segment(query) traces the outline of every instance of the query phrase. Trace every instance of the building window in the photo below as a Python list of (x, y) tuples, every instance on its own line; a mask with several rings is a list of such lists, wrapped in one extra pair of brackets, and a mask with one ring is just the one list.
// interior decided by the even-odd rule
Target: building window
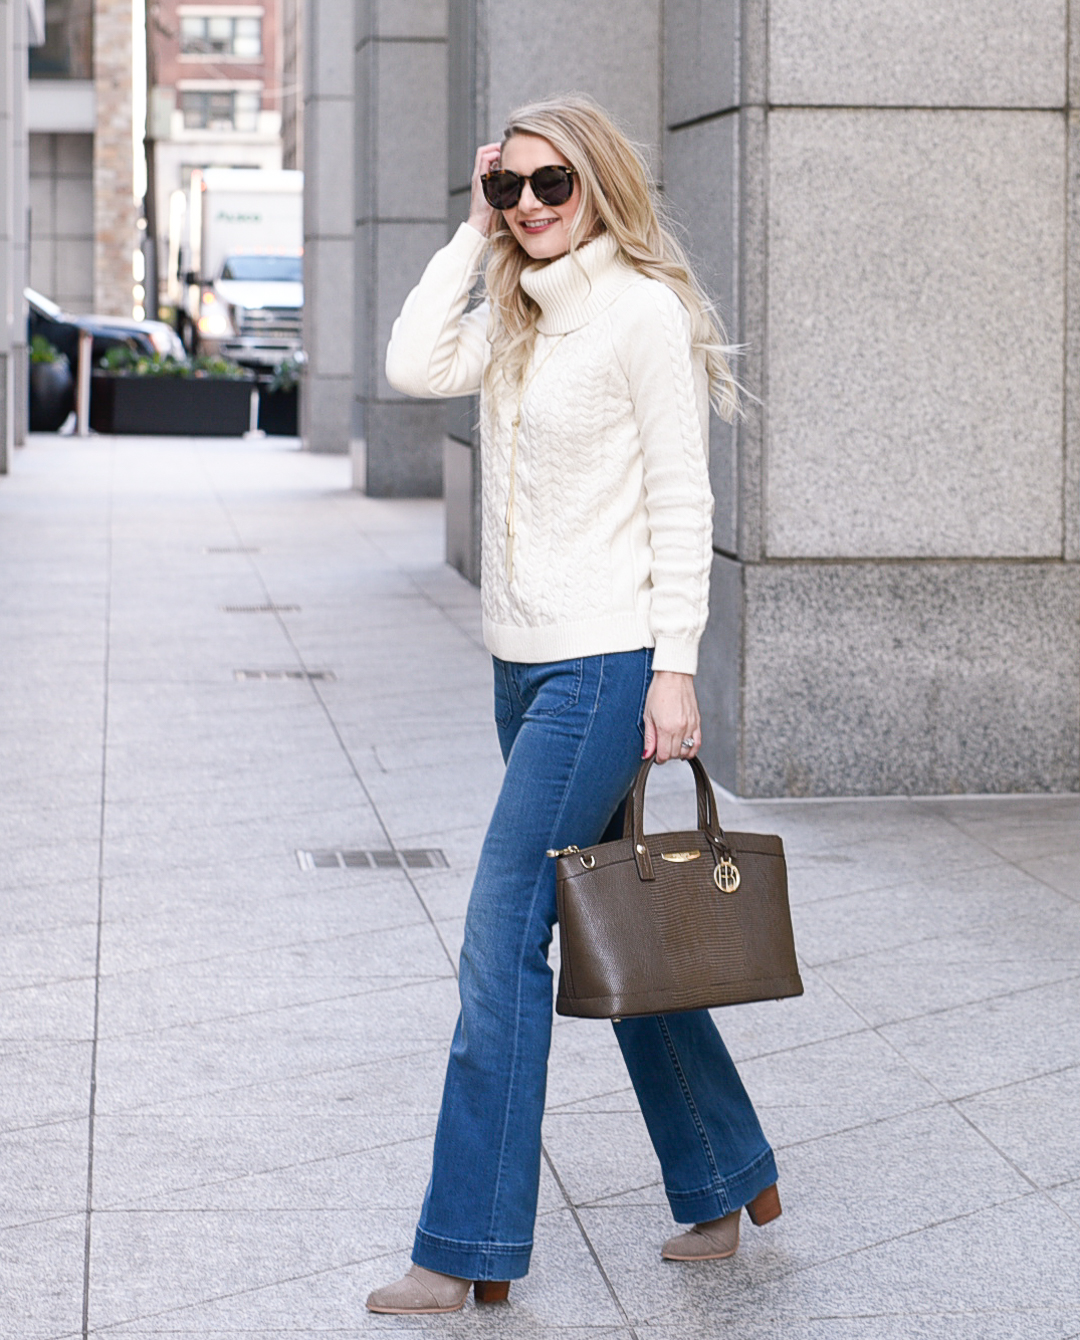
[(262, 20), (258, 17), (240, 17), (228, 14), (215, 15), (185, 16), (180, 17), (180, 51), (186, 55), (200, 55), (231, 56), (252, 59), (259, 58), (262, 52), (261, 35)]
[(29, 47), (29, 74), (30, 78), (88, 80), (93, 78), (92, 53), (93, 21), (93, 0), (45, 0), (44, 9), (45, 45)]
[(226, 89), (222, 90), (198, 89), (180, 91), (179, 100), (186, 129), (204, 129), (218, 131), (255, 132), (258, 127), (258, 116), (261, 105), (261, 93), (256, 91)]

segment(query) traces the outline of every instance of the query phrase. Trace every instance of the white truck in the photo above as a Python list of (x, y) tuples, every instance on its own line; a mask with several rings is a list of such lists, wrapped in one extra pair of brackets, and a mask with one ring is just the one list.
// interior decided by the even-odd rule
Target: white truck
[(222, 355), (248, 366), (270, 367), (300, 352), (302, 307), (303, 173), (290, 170), (208, 168), (192, 172), (190, 204), (187, 213), (189, 266), (186, 276), (186, 307), (198, 352)]

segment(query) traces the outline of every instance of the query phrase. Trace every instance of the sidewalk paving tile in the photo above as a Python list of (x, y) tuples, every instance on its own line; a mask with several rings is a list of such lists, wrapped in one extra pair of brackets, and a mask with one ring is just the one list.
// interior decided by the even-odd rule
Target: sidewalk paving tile
[[(477, 592), (444, 564), (441, 503), (372, 500), (351, 492), (348, 459), (303, 454), (289, 441), (39, 437), (18, 453), (0, 489), (0, 637), (9, 692), (0, 748), (0, 1162), (0, 1340), (77, 1340), (86, 1337), (264, 1340), (430, 1334), (509, 1340), (969, 1340), (1076, 1340), (1080, 1333), (1080, 1160), (1074, 1135), (1080, 1088), (1080, 804), (1078, 795), (746, 801), (718, 792), (723, 826), (784, 837), (805, 996), (714, 1012), (778, 1153), (785, 1215), (760, 1231), (745, 1223), (734, 1259), (694, 1266), (659, 1261), (673, 1218), (613, 1033), (605, 1022), (555, 1017), (534, 1259), (506, 1306), (467, 1305), (458, 1317), (379, 1318), (363, 1309), (366, 1292), (404, 1270), (427, 1174), (457, 996), (454, 976), (471, 881), (502, 772)], [(690, 770), (654, 769), (646, 798), (646, 829), (684, 828), (694, 821)], [(436, 868), (313, 867), (299, 852), (441, 851)], [(332, 672), (334, 678), (237, 678), (241, 672)]]

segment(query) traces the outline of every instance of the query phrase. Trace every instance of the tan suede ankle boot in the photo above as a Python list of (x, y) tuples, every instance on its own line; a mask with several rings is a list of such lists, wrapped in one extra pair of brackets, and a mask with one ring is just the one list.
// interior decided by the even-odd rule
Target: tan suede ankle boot
[[(366, 1307), (373, 1312), (404, 1315), (439, 1314), (461, 1310), (473, 1281), (429, 1270), (413, 1263), (402, 1279), (373, 1291), (367, 1299)], [(475, 1296), (478, 1303), (504, 1301), (508, 1298), (509, 1281), (475, 1281)]]
[[(662, 1247), (661, 1254), (663, 1259), (679, 1261), (695, 1261), (725, 1259), (734, 1255), (738, 1249), (741, 1209), (714, 1220), (702, 1222), (685, 1232), (669, 1239)], [(745, 1207), (753, 1224), (760, 1226), (772, 1221), (782, 1213), (778, 1192), (775, 1184), (764, 1189)]]

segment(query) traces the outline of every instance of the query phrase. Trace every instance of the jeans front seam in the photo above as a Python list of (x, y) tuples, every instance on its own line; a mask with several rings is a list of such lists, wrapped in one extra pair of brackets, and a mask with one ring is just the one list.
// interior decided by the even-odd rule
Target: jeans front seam
[(720, 1186), (722, 1182), (706, 1129), (702, 1121), (684, 1072), (678, 1053), (663, 1015), (657, 1015), (657, 1022), (692, 1121), (699, 1136), (704, 1153), (712, 1174), (714, 1186)]
[[(517, 1073), (520, 1050), (522, 978), (521, 965), (524, 959), (528, 929), (532, 922), (547, 870), (542, 866), (534, 883), (528, 916), (524, 924), (518, 954), (517, 994), (515, 1000), (515, 1020), (512, 1057), (507, 1087), (507, 1103), (504, 1111), (498, 1161), (493, 1185), (489, 1237), (493, 1235), (497, 1216), (500, 1190), (503, 1176), (510, 1112), (510, 1101)], [(604, 677), (604, 658), (600, 655), (598, 681), (588, 721), (580, 736), (576, 753), (565, 783), (561, 802), (548, 836), (549, 846), (566, 811), (567, 802), (597, 710)]]

